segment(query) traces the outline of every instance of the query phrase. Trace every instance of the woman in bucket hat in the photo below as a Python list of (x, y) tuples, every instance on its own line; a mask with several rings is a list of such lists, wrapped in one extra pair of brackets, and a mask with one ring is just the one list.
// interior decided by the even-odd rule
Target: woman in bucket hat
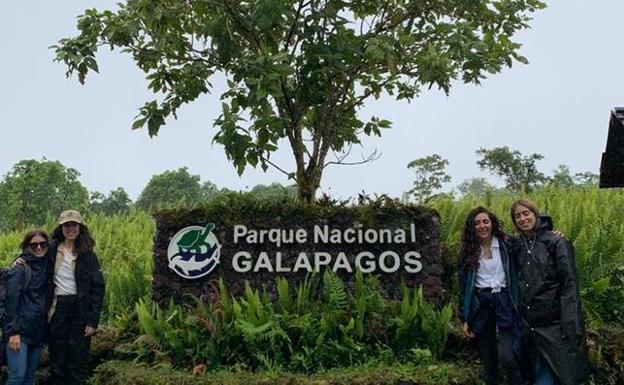
[(49, 284), (51, 288), (48, 300), (48, 315), (50, 336), (49, 343), (51, 383), (55, 385), (72, 385), (85, 384), (88, 376), (88, 361), (90, 340), (97, 330), (104, 297), (104, 282), (97, 257), (93, 250), (95, 243), (80, 213), (75, 210), (68, 210), (60, 213), (58, 225), (52, 234), (53, 242), (51, 246)]

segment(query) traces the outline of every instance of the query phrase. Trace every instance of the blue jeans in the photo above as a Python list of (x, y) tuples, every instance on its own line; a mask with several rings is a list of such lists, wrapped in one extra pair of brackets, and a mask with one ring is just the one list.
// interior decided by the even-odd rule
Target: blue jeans
[(558, 383), (554, 374), (547, 361), (538, 352), (535, 362), (535, 385), (557, 385)]
[(22, 342), (19, 351), (16, 352), (9, 348), (8, 343), (7, 342), (6, 347), (8, 370), (8, 376), (6, 385), (33, 385), (36, 370), (38, 367), (43, 346), (39, 346), (29, 345)]

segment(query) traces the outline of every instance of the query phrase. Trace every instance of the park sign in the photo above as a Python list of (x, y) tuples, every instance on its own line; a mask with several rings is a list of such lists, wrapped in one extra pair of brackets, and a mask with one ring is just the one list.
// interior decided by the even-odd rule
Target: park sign
[(324, 207), (284, 202), (259, 205), (244, 201), (237, 206), (228, 204), (214, 205), (190, 211), (165, 211), (156, 214), (155, 262), (153, 282), (154, 298), (161, 303), (173, 298), (177, 302), (185, 302), (187, 297), (209, 298), (215, 295), (216, 281), (223, 280), (233, 293), (241, 293), (247, 280), (254, 287), (264, 287), (272, 292), (277, 277), (283, 277), (295, 284), (311, 274), (332, 270), (349, 284), (358, 270), (365, 274), (376, 274), (389, 297), (399, 296), (401, 281), (412, 287), (422, 285), (426, 296), (437, 298), (446, 296), (448, 287), (443, 281), (444, 271), (441, 260), (439, 242), (439, 217), (434, 211), (414, 206), (394, 205), (390, 207), (372, 205)]
[[(263, 271), (279, 273), (298, 272), (317, 273), (326, 268), (338, 273), (342, 271), (353, 274), (357, 268), (364, 273), (373, 273), (378, 272), (393, 273), (402, 268), (409, 273), (419, 273), (422, 269), (421, 254), (415, 250), (409, 250), (402, 256), (392, 250), (385, 250), (379, 256), (365, 250), (367, 245), (378, 243), (397, 244), (416, 243), (416, 226), (411, 222), (409, 230), (401, 229), (377, 229), (349, 228), (343, 229), (331, 228), (327, 225), (314, 225), (311, 232), (304, 228), (290, 229), (250, 229), (245, 225), (233, 225), (233, 244), (243, 244), (242, 249), (235, 252), (230, 260), (234, 271), (240, 273), (257, 273)], [(188, 226), (176, 233), (169, 244), (167, 253), (169, 262), (169, 268), (182, 277), (188, 279), (200, 278), (209, 274), (219, 262), (220, 244), (212, 231), (215, 227), (212, 222), (204, 226)], [(340, 251), (335, 256), (325, 251), (301, 251), (295, 256), (286, 256), (278, 250), (272, 256), (266, 251), (261, 251), (257, 256), (244, 249), (246, 244), (264, 244), (277, 250), (283, 245), (296, 243), (304, 247), (311, 236), (315, 245), (331, 244), (336, 245), (344, 244), (348, 245), (357, 244), (363, 249), (354, 256), (353, 265), (344, 251)]]

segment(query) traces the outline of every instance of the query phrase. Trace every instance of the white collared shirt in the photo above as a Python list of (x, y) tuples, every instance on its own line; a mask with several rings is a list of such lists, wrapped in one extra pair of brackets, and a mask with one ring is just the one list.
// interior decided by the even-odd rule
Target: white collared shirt
[(492, 258), (488, 259), (484, 259), (484, 250), (482, 246), (479, 261), (479, 266), (476, 273), (475, 287), (480, 288), (492, 288), (492, 292), (500, 292), (501, 288), (506, 287), (506, 279), (501, 257), (499, 241), (496, 237), (493, 237), (491, 246)]

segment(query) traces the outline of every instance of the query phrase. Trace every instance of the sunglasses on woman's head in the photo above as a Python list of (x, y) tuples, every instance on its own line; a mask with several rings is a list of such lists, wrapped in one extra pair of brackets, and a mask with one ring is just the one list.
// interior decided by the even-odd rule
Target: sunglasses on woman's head
[(42, 242), (32, 242), (28, 244), (28, 247), (33, 250), (38, 249), (36, 248), (46, 249), (48, 246), (48, 242), (44, 241)]

